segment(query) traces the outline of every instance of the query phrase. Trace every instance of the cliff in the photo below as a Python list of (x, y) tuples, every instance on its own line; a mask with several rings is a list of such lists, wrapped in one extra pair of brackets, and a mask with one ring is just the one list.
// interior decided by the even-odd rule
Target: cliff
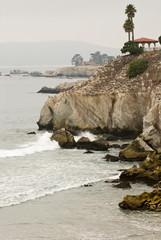
[[(48, 99), (41, 110), (40, 119), (38, 123), (40, 129), (46, 128), (47, 129), (59, 129), (64, 127), (70, 130), (76, 131), (77, 130), (89, 130), (93, 132), (109, 132), (118, 135), (125, 135), (130, 134), (134, 136), (143, 131), (143, 119), (149, 112), (160, 100), (161, 84), (161, 52), (152, 52), (150, 53), (144, 53), (138, 57), (128, 56), (119, 57), (110, 61), (103, 66), (98, 68), (98, 69), (83, 85), (79, 84), (69, 91), (61, 93), (53, 97)], [(148, 59), (149, 65), (145, 72), (134, 78), (130, 79), (127, 75), (127, 70), (131, 61), (136, 58), (141, 58)]]

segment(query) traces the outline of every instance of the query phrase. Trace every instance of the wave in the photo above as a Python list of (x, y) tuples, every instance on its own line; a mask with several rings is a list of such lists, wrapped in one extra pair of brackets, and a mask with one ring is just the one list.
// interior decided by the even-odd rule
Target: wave
[(0, 150), (0, 158), (15, 157), (23, 156), (36, 153), (39, 152), (41, 152), (49, 150), (53, 150), (59, 148), (59, 146), (57, 142), (55, 141), (50, 141), (51, 133), (45, 132), (44, 134), (40, 136), (40, 134), (37, 138), (35, 142), (31, 142), (24, 145), (21, 145), (20, 148), (16, 149), (8, 150), (2, 149), (4, 150)]
[(75, 141), (77, 141), (82, 137), (87, 137), (91, 140), (89, 141), (94, 141), (96, 136), (91, 133), (87, 131), (83, 132), (81, 132), (78, 136), (74, 136)]

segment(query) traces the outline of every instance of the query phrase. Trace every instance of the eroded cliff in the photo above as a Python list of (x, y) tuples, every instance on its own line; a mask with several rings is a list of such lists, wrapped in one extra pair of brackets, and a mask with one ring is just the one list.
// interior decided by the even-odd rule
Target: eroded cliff
[(143, 117), (148, 114), (149, 110), (160, 100), (161, 84), (161, 52), (155, 52), (151, 53), (144, 53), (137, 58), (148, 58), (149, 66), (145, 72), (135, 78), (129, 79), (127, 75), (127, 70), (130, 62), (137, 57), (131, 56), (124, 56), (110, 61), (96, 71), (92, 77), (83, 84), (78, 84), (75, 88), (48, 99), (41, 110), (40, 119), (38, 123), (40, 129), (46, 128), (49, 129), (58, 129), (64, 127), (70, 130), (85, 130), (87, 129), (94, 132), (108, 132), (118, 134), (118, 135), (130, 133), (136, 135), (142, 131), (143, 127)]

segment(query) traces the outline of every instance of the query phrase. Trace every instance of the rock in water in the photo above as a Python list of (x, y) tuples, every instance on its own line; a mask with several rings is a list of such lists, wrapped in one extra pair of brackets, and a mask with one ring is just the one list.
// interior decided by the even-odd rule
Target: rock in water
[(51, 140), (54, 140), (58, 142), (60, 146), (60, 147), (65, 148), (74, 148), (76, 145), (73, 135), (68, 131), (64, 128), (61, 129), (54, 132), (51, 138)]
[(144, 210), (159, 211), (160, 213), (161, 209), (161, 190), (154, 190), (153, 192), (149, 193), (145, 192), (140, 195), (128, 195), (124, 197), (123, 201), (119, 203), (119, 207), (124, 209), (137, 210)]

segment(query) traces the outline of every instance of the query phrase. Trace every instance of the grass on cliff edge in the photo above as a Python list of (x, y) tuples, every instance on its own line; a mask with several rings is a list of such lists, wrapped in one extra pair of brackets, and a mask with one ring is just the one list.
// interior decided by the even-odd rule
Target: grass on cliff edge
[(148, 65), (148, 60), (146, 59), (136, 59), (132, 61), (129, 65), (129, 67), (127, 73), (128, 77), (131, 78), (136, 77), (136, 76), (141, 74), (142, 73), (147, 69)]

